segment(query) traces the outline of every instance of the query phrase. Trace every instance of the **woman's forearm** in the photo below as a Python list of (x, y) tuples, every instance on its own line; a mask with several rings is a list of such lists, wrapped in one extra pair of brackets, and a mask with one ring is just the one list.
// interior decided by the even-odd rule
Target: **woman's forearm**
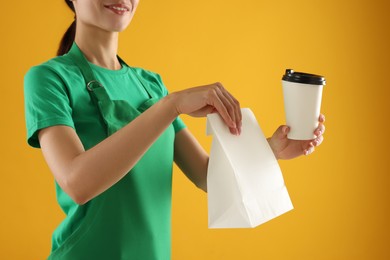
[(175, 143), (175, 162), (186, 176), (191, 181), (199, 188), (206, 192), (207, 192), (207, 173), (209, 160), (209, 156), (193, 135), (191, 133), (188, 129), (184, 129), (176, 134)]
[[(53, 151), (47, 143), (53, 142), (56, 136), (45, 138), (44, 134), (40, 135), (41, 146), (47, 161), (61, 187), (79, 204), (83, 204), (109, 188), (126, 175), (135, 165), (148, 149), (172, 122), (177, 116), (177, 112), (169, 97), (164, 98), (144, 112), (130, 123), (89, 150), (76, 152), (65, 143), (55, 146), (64, 148), (59, 151)], [(69, 155), (58, 154), (59, 152), (68, 154)]]

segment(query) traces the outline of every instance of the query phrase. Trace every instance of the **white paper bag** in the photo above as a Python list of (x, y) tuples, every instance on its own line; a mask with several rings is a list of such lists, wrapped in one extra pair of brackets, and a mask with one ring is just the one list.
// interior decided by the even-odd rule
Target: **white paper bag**
[(209, 161), (207, 180), (208, 198), (208, 221), (209, 228), (244, 228), (255, 227), (280, 215), (294, 208), (293, 207), (283, 179), (279, 165), (251, 110), (245, 107), (242, 111), (242, 132), (240, 136), (232, 135), (218, 114), (211, 114), (207, 116), (207, 135), (213, 134), (213, 138)]

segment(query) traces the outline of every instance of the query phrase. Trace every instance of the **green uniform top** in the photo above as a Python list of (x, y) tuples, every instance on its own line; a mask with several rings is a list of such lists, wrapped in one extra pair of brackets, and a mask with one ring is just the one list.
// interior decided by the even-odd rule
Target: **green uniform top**
[[(128, 174), (112, 187), (83, 205), (78, 205), (56, 184), (57, 201), (67, 216), (52, 235), (52, 252), (48, 259), (95, 259), (138, 259), (142, 260), (155, 259), (170, 260), (171, 244), (171, 191), (174, 138), (175, 133), (186, 127), (178, 117), (156, 141)], [(64, 125), (74, 128), (86, 151), (109, 136), (105, 121), (87, 89), (85, 81), (79, 67), (70, 54), (78, 56), (84, 55), (74, 43), (69, 54), (54, 58), (29, 70), (25, 77), (24, 89), (25, 93), (25, 109), (28, 143), (34, 147), (40, 147), (37, 134), (40, 129), (56, 125)], [(139, 68), (132, 68), (123, 63), (121, 70), (111, 71), (89, 63), (96, 78), (104, 87), (112, 104), (119, 102), (125, 102), (136, 109), (153, 96), (158, 100), (168, 94), (159, 75)]]

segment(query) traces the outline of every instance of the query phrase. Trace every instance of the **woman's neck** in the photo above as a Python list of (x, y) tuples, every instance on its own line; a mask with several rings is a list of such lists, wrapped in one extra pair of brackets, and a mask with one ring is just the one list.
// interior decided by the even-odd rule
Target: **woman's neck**
[(109, 32), (97, 29), (90, 26), (81, 25), (77, 27), (75, 41), (77, 45), (83, 53), (89, 62), (102, 67), (112, 70), (117, 70), (121, 68), (121, 65), (117, 57), (118, 41), (118, 32)]

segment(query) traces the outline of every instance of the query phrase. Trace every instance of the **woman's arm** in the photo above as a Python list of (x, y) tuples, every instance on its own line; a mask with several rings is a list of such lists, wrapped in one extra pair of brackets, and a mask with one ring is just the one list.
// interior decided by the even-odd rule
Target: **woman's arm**
[(140, 116), (124, 127), (89, 150), (85, 151), (79, 138), (73, 128), (65, 126), (55, 126), (42, 129), (39, 133), (39, 140), (43, 154), (55, 178), (64, 191), (78, 204), (83, 204), (103, 192), (123, 178), (138, 161), (152, 144), (171, 123), (177, 115), (177, 113), (168, 99), (163, 99), (147, 110)]
[(239, 133), (241, 124), (240, 109), (238, 104), (220, 84), (216, 83), (209, 85), (190, 89), (170, 94), (151, 107), (127, 125), (89, 150), (85, 151), (81, 142), (75, 131), (71, 128), (66, 126), (55, 126), (46, 128), (39, 131), (39, 139), (43, 154), (56, 180), (63, 190), (78, 204), (83, 204), (109, 188), (116, 183), (129, 172), (153, 143), (179, 114), (187, 114), (197, 116), (204, 116), (213, 111), (217, 111), (229, 127), (232, 133)]
[(175, 162), (186, 176), (190, 180), (199, 188), (206, 192), (207, 192), (207, 172), (209, 157), (207, 153), (191, 133), (188, 129), (183, 129), (176, 134), (174, 148), (175, 146)]

